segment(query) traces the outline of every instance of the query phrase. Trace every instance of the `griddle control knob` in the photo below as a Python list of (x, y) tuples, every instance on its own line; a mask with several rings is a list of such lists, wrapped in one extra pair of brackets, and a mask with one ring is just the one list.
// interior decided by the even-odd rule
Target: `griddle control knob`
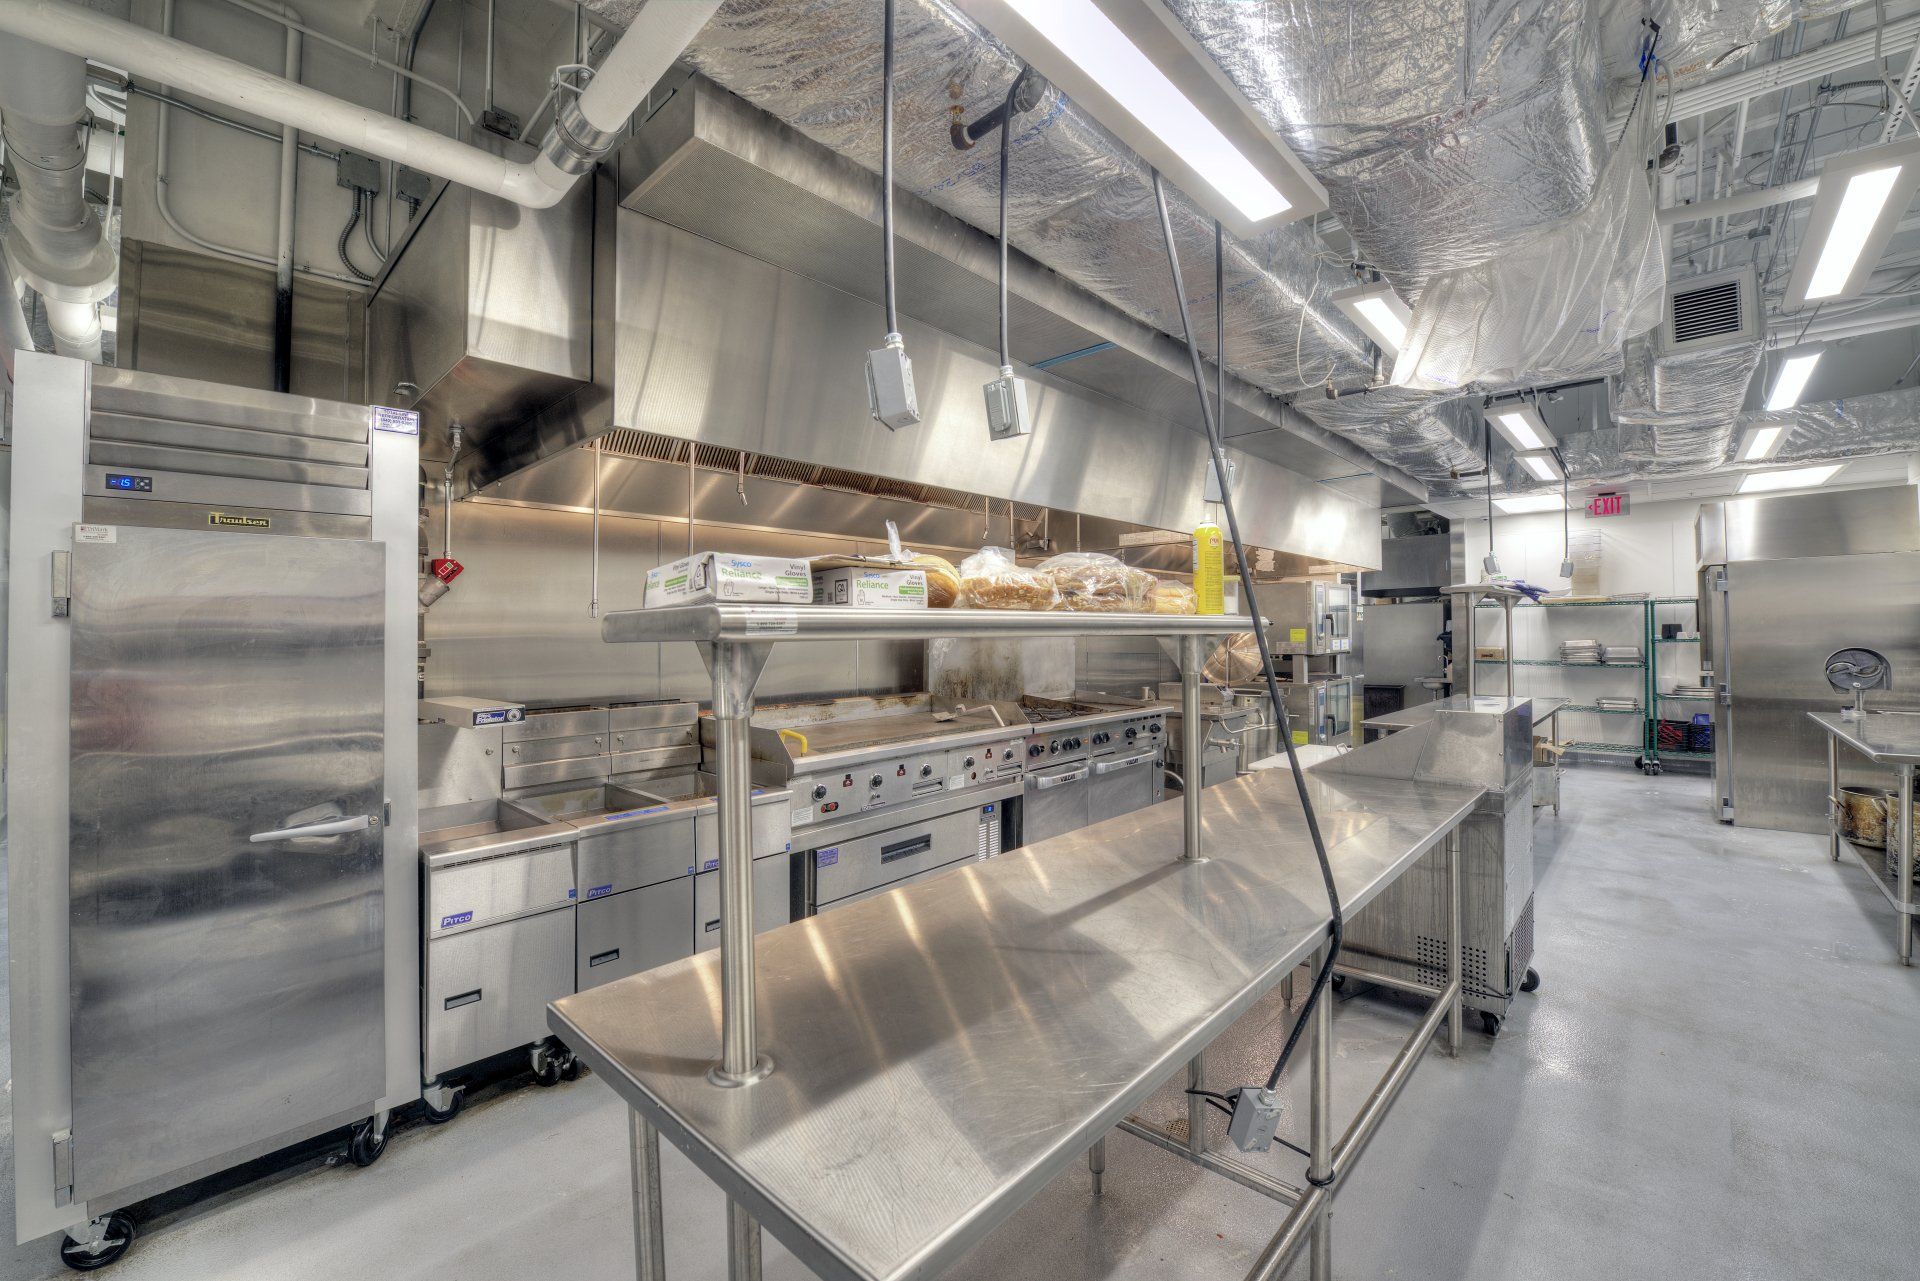
[[(1036, 757), (1044, 753), (1044, 749), (1039, 743), (1033, 743), (1028, 748), (1028, 755), (1031, 757)], [(1008, 756), (1012, 755), (1009, 751)]]
[(1139, 730), (1134, 727), (1130, 727), (1125, 730), (1125, 738), (1129, 741), (1135, 740), (1138, 736)]
[(884, 784), (884, 777), (877, 773), (870, 777), (869, 783), (870, 787), (876, 789), (881, 788)]
[(933, 768), (931, 764), (923, 764), (920, 768), (919, 773), (922, 778), (930, 777), (933, 773)]
[(1002, 758), (1005, 761), (1012, 761), (1014, 758), (1014, 750), (1010, 748), (1003, 751)]
[(976, 765), (976, 760), (973, 756), (969, 756), (964, 759), (963, 767), (970, 769)]
[(823, 784), (816, 784), (812, 790), (812, 798), (817, 801), (822, 800), (828, 795), (828, 788)]
[(1148, 728), (1150, 733), (1160, 733), (1162, 730), (1162, 725), (1158, 722), (1152, 722)]

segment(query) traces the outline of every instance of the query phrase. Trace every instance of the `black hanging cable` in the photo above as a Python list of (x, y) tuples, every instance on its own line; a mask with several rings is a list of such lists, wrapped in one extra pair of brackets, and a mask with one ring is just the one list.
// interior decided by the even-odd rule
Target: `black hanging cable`
[[(1253, 630), (1281, 742), (1284, 747), (1330, 904), (1331, 921), (1328, 950), (1297, 1020), (1286, 1039), (1264, 1088), (1276, 1089), (1291, 1057), (1328, 984), (1343, 941), (1344, 918), (1328, 854), (1290, 731), (1290, 723), (1279, 687), (1265, 630), (1255, 618)], [(1219, 427), (1206, 391), (1206, 379), (1193, 332), (1162, 177), (1154, 170), (1153, 187), (1174, 290), (1211, 457), (1234, 550), (1243, 597), (1250, 611), (1255, 609), (1250, 564), (1240, 535)], [(1223, 244), (1223, 234), (1216, 223), (1216, 246)], [(1223, 266), (1216, 264), (1216, 279), (1223, 277)], [(1224, 326), (1217, 321), (1217, 335), (1224, 336)]]
[(1015, 110), (1015, 98), (1028, 76), (1028, 68), (1023, 67), (1010, 86), (1005, 96), (1000, 123), (998, 218), (998, 318), (999, 364), (1003, 372), (1010, 371), (1010, 354), (1008, 304), (1009, 244), (1008, 237), (1009, 203), (1010, 136)]
[(882, 165), (883, 265), (885, 323), (889, 337), (899, 333), (895, 290), (893, 140), (894, 69), (895, 49), (894, 35), (896, 0), (884, 0), (883, 63)]
[(337, 245), (337, 249), (340, 260), (353, 275), (362, 281), (371, 282), (376, 276), (360, 269), (350, 257), (348, 250), (350, 238), (362, 215), (362, 204), (363, 192), (358, 188), (354, 188), (352, 213), (341, 231)]

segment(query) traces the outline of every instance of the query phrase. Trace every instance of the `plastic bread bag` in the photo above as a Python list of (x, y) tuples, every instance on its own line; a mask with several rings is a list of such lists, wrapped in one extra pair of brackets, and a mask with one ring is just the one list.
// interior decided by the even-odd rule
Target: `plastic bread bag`
[(1075, 552), (1057, 555), (1040, 563), (1038, 570), (1052, 579), (1061, 597), (1056, 608), (1089, 612), (1143, 612), (1146, 607), (1146, 598), (1155, 581), (1150, 573), (1126, 565), (1115, 557), (1100, 553)]
[(1148, 595), (1146, 606), (1148, 612), (1166, 615), (1193, 615), (1197, 613), (1197, 597), (1192, 587), (1176, 580), (1156, 579), (1154, 586)]
[(959, 568), (960, 584), (955, 606), (966, 608), (1039, 611), (1056, 608), (1059, 595), (1050, 575), (1018, 566), (1013, 551), (1000, 547), (986, 547), (964, 559)]

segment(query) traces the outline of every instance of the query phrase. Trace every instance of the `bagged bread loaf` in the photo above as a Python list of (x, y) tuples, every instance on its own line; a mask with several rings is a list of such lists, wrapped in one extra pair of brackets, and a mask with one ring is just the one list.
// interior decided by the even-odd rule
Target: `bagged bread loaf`
[(1194, 590), (1187, 584), (1173, 580), (1156, 579), (1154, 586), (1148, 595), (1146, 607), (1149, 612), (1166, 615), (1193, 615), (1197, 613), (1197, 600)]
[(933, 608), (946, 608), (953, 605), (960, 588), (960, 573), (952, 563), (941, 557), (931, 554), (921, 553), (913, 555), (906, 567), (923, 570), (926, 574), (929, 606)]
[(1049, 575), (1019, 566), (1011, 549), (987, 547), (965, 559), (959, 567), (959, 589), (955, 605), (968, 608), (1043, 611), (1055, 608), (1059, 597), (1054, 581)]
[(1041, 563), (1037, 569), (1051, 578), (1059, 594), (1058, 608), (1086, 612), (1143, 612), (1146, 607), (1146, 598), (1155, 581), (1150, 573), (1126, 565), (1115, 557), (1099, 553), (1076, 552), (1057, 555)]

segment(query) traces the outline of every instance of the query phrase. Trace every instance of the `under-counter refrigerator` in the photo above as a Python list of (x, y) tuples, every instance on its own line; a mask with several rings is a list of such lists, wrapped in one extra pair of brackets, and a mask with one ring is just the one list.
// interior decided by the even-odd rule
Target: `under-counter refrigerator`
[[(1714, 749), (1713, 813), (1722, 821), (1747, 826), (1825, 833), (1826, 739), (1805, 713), (1838, 709), (1852, 701), (1831, 689), (1823, 673), (1827, 656), (1845, 647), (1877, 649), (1892, 661), (1894, 689), (1869, 694), (1868, 707), (1920, 712), (1920, 488), (1899, 486), (1878, 489), (1730, 500), (1702, 504), (1696, 523), (1702, 663), (1710, 683)], [(1842, 755), (1843, 782), (1886, 785), (1886, 776)]]

